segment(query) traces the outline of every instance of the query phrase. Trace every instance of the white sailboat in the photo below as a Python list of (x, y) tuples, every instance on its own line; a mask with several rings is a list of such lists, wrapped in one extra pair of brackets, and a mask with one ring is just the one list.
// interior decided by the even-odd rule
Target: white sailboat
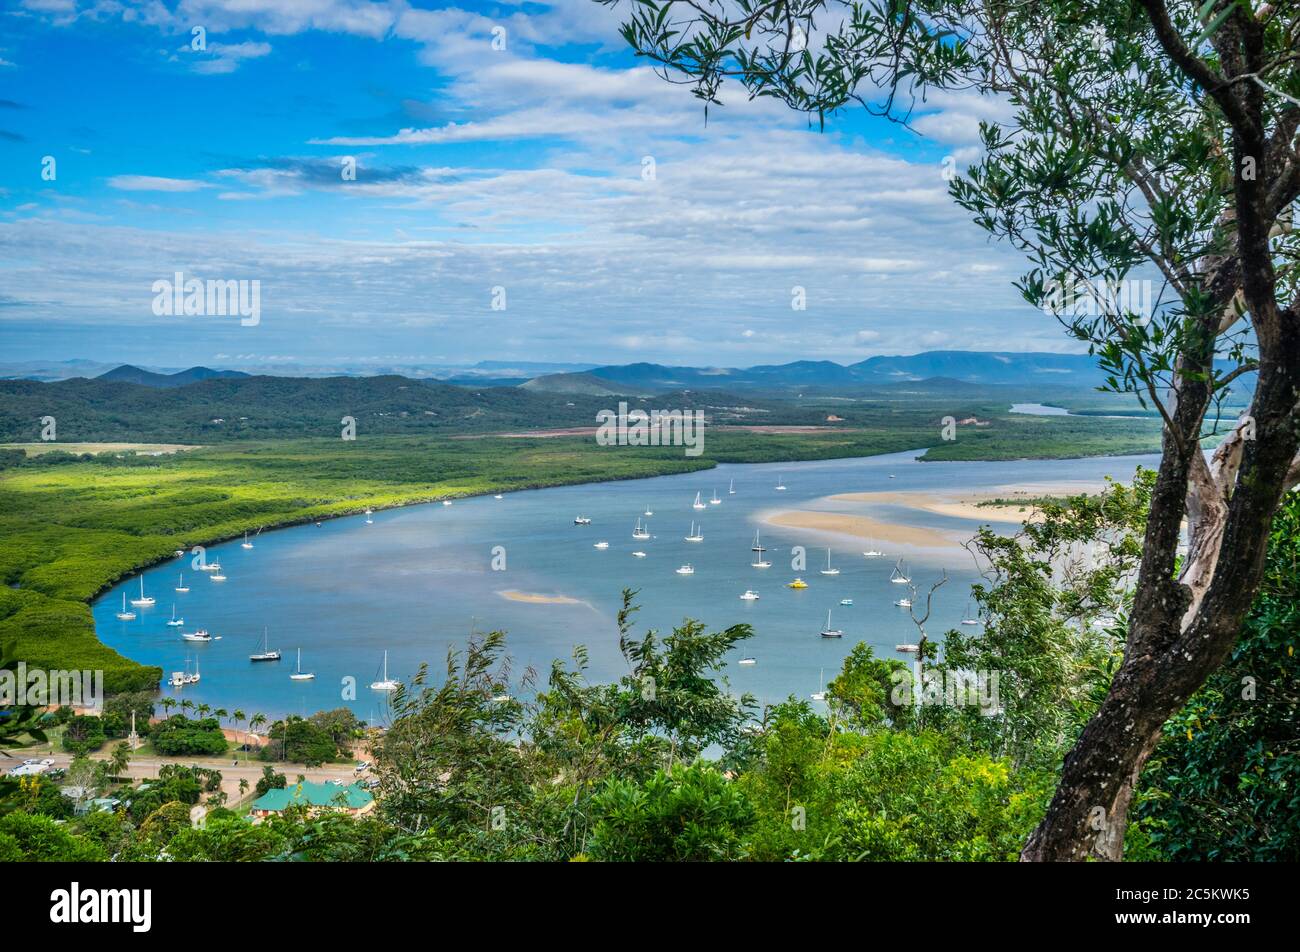
[(266, 628), (264, 626), (264, 637), (262, 645), (262, 651), (253, 653), (249, 657), (250, 662), (268, 662), (281, 660), (281, 652), (277, 649), (273, 650), (269, 649), (269, 636)]
[(178, 618), (176, 614), (176, 608), (174, 603), (173, 606), (172, 619), (168, 621), (167, 620), (166, 625), (174, 627), (184, 626), (184, 618)]
[(912, 579), (907, 575), (901, 556), (891, 574), (890, 581), (895, 584), (909, 584)]
[(693, 503), (692, 508), (696, 510), (702, 510), (706, 508), (706, 504), (702, 501), (701, 494), (698, 491)]
[(199, 567), (201, 571), (212, 573), (221, 571), (221, 567), (220, 562), (215, 560), (212, 562), (203, 562)]
[(815, 701), (824, 702), (826, 699), (824, 672), (824, 668), (821, 668), (819, 676), (819, 691), (810, 695), (811, 699)]
[(971, 602), (968, 600), (965, 614), (961, 621), (961, 625), (966, 626), (977, 626), (981, 622), (971, 613)]
[(739, 665), (747, 666), (751, 666), (756, 664), (756, 659), (751, 656), (746, 657), (741, 659), (738, 662)]
[(648, 505), (646, 509), (643, 514), (646, 517), (650, 517), (654, 515), (653, 511)]
[(303, 681), (315, 679), (315, 673), (303, 672), (301, 668), (301, 647), (297, 652), (297, 665), (295, 673), (290, 675), (290, 680)]
[(254, 546), (252, 542), (249, 539), (247, 531), (245, 531), (243, 544), (241, 544), (241, 548), (246, 549), (252, 549)]
[(778, 480), (778, 484), (774, 487), (776, 491), (785, 491), (787, 487), (784, 485), (783, 478), (779, 477)]
[(135, 612), (129, 611), (127, 610), (126, 601), (126, 594), (123, 592), (122, 609), (116, 615), (117, 619), (124, 621), (134, 620), (137, 617)]
[(734, 483), (734, 479), (731, 479), (729, 485), (728, 494), (735, 494)]
[(840, 570), (837, 568), (833, 568), (831, 564), (831, 550), (828, 546), (827, 551), (827, 563), (825, 569), (820, 570), (820, 574), (831, 576), (836, 576), (840, 574)]
[(221, 573), (217, 573), (209, 576), (210, 580), (215, 583), (218, 582), (223, 582), (227, 580), (227, 576)]
[(385, 692), (394, 691), (400, 686), (400, 682), (394, 679), (390, 679), (388, 675), (387, 664), (387, 659), (388, 653), (386, 649), (383, 656), (382, 673), (381, 679), (370, 684), (371, 689)]
[(140, 578), (140, 597), (137, 599), (132, 599), (131, 604), (135, 606), (148, 607), (155, 605), (155, 599), (145, 594), (143, 582), (143, 575)]
[(647, 557), (647, 553), (643, 551), (639, 550), (632, 552), (633, 557), (639, 558), (643, 558)]
[(717, 494), (716, 489), (714, 489), (713, 493), (709, 502), (710, 505), (719, 505), (721, 501)]
[(884, 552), (875, 548), (873, 540), (868, 539), (869, 548), (863, 552), (864, 557), (869, 558), (878, 558), (884, 556)]
[(695, 543), (703, 541), (702, 524), (697, 531), (696, 525), (693, 520), (691, 524), (690, 534), (684, 538), (685, 541)]
[(636, 526), (632, 534), (632, 538), (638, 540), (646, 540), (650, 538), (650, 534), (648, 530), (648, 523), (643, 529), (640, 518), (638, 518)]
[(178, 583), (174, 590), (180, 593), (186, 593), (190, 591), (189, 587), (184, 584), (183, 577), (183, 573), (179, 573)]
[(823, 638), (841, 638), (843, 634), (842, 630), (831, 628), (831, 610), (828, 609), (827, 619), (825, 627), (821, 630), (820, 635)]
[(608, 541), (602, 540), (594, 543), (594, 548), (601, 550), (608, 549), (609, 545)]

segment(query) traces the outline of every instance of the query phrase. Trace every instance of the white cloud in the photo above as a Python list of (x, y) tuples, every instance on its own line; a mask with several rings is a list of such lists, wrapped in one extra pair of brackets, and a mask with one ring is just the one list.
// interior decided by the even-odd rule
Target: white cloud
[(108, 178), (108, 185), (114, 189), (132, 191), (189, 192), (211, 187), (209, 183), (191, 179), (183, 179), (143, 175), (118, 175)]

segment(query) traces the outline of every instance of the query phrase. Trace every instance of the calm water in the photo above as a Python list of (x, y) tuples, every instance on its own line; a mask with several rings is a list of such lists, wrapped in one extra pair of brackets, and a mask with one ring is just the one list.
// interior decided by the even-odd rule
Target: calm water
[[(470, 632), (504, 629), (516, 673), (531, 665), (544, 678), (554, 658), (568, 658), (575, 644), (588, 646), (591, 681), (610, 681), (627, 670), (617, 649), (616, 613), (622, 587), (640, 588), (638, 626), (667, 630), (687, 616), (717, 627), (748, 621), (756, 634), (737, 651), (725, 673), (736, 691), (750, 691), (764, 704), (815, 692), (859, 640), (892, 657), (895, 643), (917, 640), (908, 612), (891, 604), (904, 588), (887, 582), (895, 559), (903, 554), (922, 593), (945, 567), (951, 580), (939, 594), (929, 629), (933, 636), (957, 625), (965, 613), (968, 586), (977, 579), (969, 556), (963, 550), (924, 550), (888, 545), (886, 559), (864, 559), (864, 541), (797, 530), (762, 527), (772, 569), (754, 570), (750, 545), (761, 514), (786, 507), (858, 513), (888, 520), (897, 508), (824, 500), (826, 495), (850, 492), (926, 490), (966, 491), (1045, 482), (1130, 477), (1138, 464), (1152, 465), (1154, 457), (984, 463), (920, 463), (908, 453), (869, 458), (788, 464), (731, 465), (696, 474), (548, 489), (376, 512), (369, 526), (362, 515), (260, 534), (250, 551), (235, 541), (209, 549), (229, 579), (220, 584), (191, 569), (189, 555), (146, 571), (143, 584), (158, 603), (128, 623), (115, 619), (124, 590), (133, 598), (140, 583), (134, 576), (98, 599), (93, 607), (99, 637), (125, 655), (170, 672), (197, 658), (202, 683), (172, 692), (214, 706), (272, 715), (305, 714), (346, 704), (367, 721), (384, 721), (384, 695), (369, 689), (387, 648), (391, 677), (408, 678), (423, 660), (439, 672), (448, 649), (463, 645)], [(972, 534), (973, 522), (909, 511), (908, 523)], [(253, 665), (247, 658), (260, 644), (264, 625), (285, 660)], [(528, 604), (505, 599), (504, 590), (567, 596), (577, 604)], [(178, 633), (202, 627), (221, 639), (205, 644), (183, 643)], [(791, 545), (808, 546), (808, 569), (791, 571)], [(651, 509), (649, 541), (630, 538), (637, 518)], [(300, 646), (303, 668), (318, 675), (313, 682), (289, 681)], [(715, 488), (723, 502), (699, 513), (691, 508), (697, 490), (706, 502)], [(842, 640), (818, 637), (829, 607)], [(692, 518), (703, 522), (703, 543), (684, 543)], [(340, 681), (350, 675), (358, 684), (356, 701), (344, 701)], [(829, 543), (840, 576), (821, 576)], [(505, 547), (506, 570), (492, 570), (493, 546)], [(173, 605), (187, 623), (182, 629), (166, 627)], [(798, 573), (810, 584), (804, 591), (784, 587)], [(762, 594), (757, 603), (739, 600), (747, 587)], [(693, 577), (674, 573), (687, 560), (696, 567)], [(183, 569), (189, 594), (173, 592)], [(589, 527), (571, 524), (578, 513), (592, 518)], [(735, 665), (746, 654), (756, 658), (755, 665)]]

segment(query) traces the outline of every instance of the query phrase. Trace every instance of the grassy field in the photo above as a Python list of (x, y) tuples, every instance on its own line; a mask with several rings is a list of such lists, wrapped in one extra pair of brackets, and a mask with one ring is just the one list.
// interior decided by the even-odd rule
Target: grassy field
[(1051, 417), (997, 418), (989, 428), (960, 428), (956, 442), (943, 443), (934, 425), (906, 413), (875, 426), (796, 433), (758, 434), (732, 430), (708, 432), (701, 457), (685, 457), (680, 448), (598, 447), (590, 437), (453, 439), (444, 437), (381, 436), (357, 440), (311, 439), (212, 446), (166, 456), (43, 456), (0, 469), (0, 581), (0, 639), (16, 638), (18, 657), (41, 668), (103, 669), (109, 692), (154, 688), (162, 673), (121, 656), (98, 641), (88, 602), (118, 580), (183, 548), (233, 538), (246, 531), (419, 502), (572, 483), (647, 477), (709, 468), (721, 462), (770, 462), (869, 456), (932, 446), (925, 459), (994, 459), (1073, 456), (1149, 451), (1155, 442), (1131, 423)]

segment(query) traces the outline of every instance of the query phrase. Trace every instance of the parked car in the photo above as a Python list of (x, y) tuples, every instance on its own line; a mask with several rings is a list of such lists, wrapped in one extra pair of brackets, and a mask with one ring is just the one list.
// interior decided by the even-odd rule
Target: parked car
[(354, 769), (354, 774), (359, 774), (363, 773), (371, 768), (370, 762), (362, 761), (357, 763)]

